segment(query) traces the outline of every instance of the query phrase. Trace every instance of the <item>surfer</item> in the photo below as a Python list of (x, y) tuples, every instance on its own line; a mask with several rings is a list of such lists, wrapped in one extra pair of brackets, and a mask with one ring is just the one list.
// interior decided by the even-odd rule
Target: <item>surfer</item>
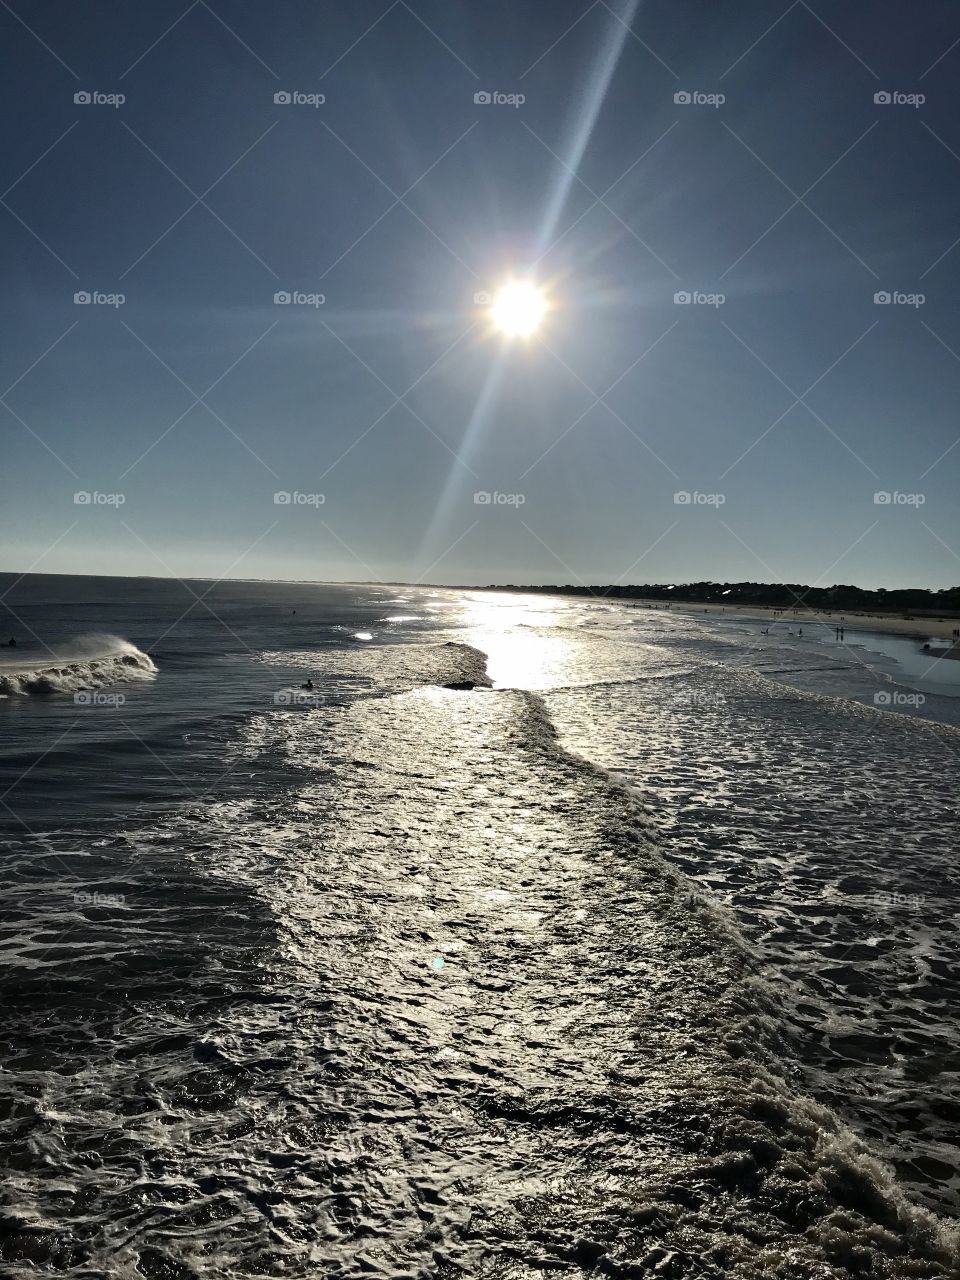
[(310, 677), (301, 687), (307, 690), (314, 690), (314, 683)]

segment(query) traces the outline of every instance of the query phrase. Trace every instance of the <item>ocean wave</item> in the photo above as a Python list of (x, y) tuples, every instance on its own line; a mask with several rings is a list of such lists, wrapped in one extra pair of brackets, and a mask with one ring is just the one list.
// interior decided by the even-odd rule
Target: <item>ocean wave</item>
[(431, 685), (465, 688), (469, 686), (490, 686), (485, 653), (473, 646), (462, 642), (448, 641), (396, 645), (366, 644), (354, 647), (296, 651), (267, 650), (257, 655), (259, 661), (270, 666), (284, 666), (308, 672), (319, 696), (343, 692), (343, 681), (353, 681), (366, 687), (368, 696), (392, 695)]
[(43, 654), (6, 659), (0, 666), (0, 696), (48, 696), (149, 679), (156, 675), (157, 668), (150, 656), (122, 637), (108, 634), (95, 633), (77, 637), (56, 649), (47, 648)]
[[(567, 748), (552, 696), (509, 690), (462, 695), (423, 685), (424, 674), (482, 674), (478, 649), (426, 645), (391, 670), (391, 681), (416, 671), (417, 687), (304, 716), (260, 715), (237, 736), (261, 776), (276, 770), (278, 785), (256, 798), (198, 801), (78, 850), (58, 839), (11, 862), (7, 1027), (17, 1052), (4, 1063), (10, 1110), (0, 1129), (17, 1175), (0, 1194), (6, 1232), (0, 1250), (13, 1275), (184, 1274), (427, 1280), (436, 1275), (525, 1276), (555, 1271), (578, 1277), (769, 1280), (949, 1280), (957, 1274), (956, 1231), (910, 1198), (889, 1167), (834, 1111), (807, 1096), (784, 1039), (781, 1003), (732, 918), (699, 897), (700, 886), (664, 857), (668, 841), (618, 778)], [(387, 648), (361, 650), (370, 673), (394, 659)], [(607, 697), (595, 709), (598, 722), (624, 701)]]
[[(413, 1241), (426, 1220), (442, 1261), (488, 1276), (477, 1254), (518, 1256), (526, 1267), (625, 1277), (655, 1272), (689, 1280), (736, 1275), (740, 1280), (947, 1277), (958, 1259), (956, 1230), (910, 1196), (890, 1165), (833, 1110), (807, 1094), (785, 1037), (779, 991), (768, 983), (734, 915), (665, 857), (664, 841), (631, 785), (564, 746), (545, 698), (525, 690), (463, 698), (423, 689), (308, 721), (271, 722), (275, 751), (293, 754), (315, 778), (274, 811), (222, 809), (212, 816), (229, 855), (208, 870), (272, 903), (279, 966), (305, 998), (313, 1030), (290, 1056), (313, 1061), (317, 1034), (329, 1059), (314, 1077), (318, 1092), (300, 1091), (299, 1133), (313, 1113), (333, 1117), (318, 1179), (336, 1169), (346, 1205), (339, 1238), (312, 1242), (331, 1274), (360, 1275), (346, 1260), (357, 1216), (382, 1243), (376, 1275), (402, 1265), (419, 1280), (434, 1272)], [(381, 1181), (349, 1160), (358, 1147), (387, 1166), (404, 1142), (415, 1172)], [(234, 1070), (244, 1062), (251, 1038), (221, 1037)], [(465, 1193), (472, 1215), (465, 1231), (457, 1207)], [(363, 1007), (351, 997), (360, 972), (366, 985)], [(316, 1158), (302, 1145), (295, 1156), (311, 1167)]]
[(960, 1180), (955, 1171), (957, 1084), (949, 1066), (959, 988), (952, 965), (958, 890), (943, 869), (952, 857), (950, 841), (956, 822), (955, 747), (958, 731), (954, 726), (913, 720), (829, 694), (796, 690), (763, 674), (708, 667), (664, 699), (661, 686), (637, 684), (612, 700), (604, 689), (552, 690), (545, 699), (563, 742), (634, 786), (658, 832), (656, 841), (669, 860), (690, 876), (696, 895), (730, 913), (758, 956), (765, 981), (777, 994), (785, 1057), (795, 1062), (807, 1089), (869, 1138), (871, 1149), (892, 1165), (912, 1197), (936, 1209), (955, 1213)]

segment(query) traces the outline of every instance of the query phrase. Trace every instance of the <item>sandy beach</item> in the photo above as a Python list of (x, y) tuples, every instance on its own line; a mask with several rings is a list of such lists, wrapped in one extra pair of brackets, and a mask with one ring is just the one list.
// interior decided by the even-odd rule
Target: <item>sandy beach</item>
[(841, 625), (892, 634), (949, 641), (953, 638), (953, 632), (960, 627), (960, 617), (906, 617), (901, 613), (841, 611), (826, 611), (801, 608), (794, 610), (762, 605), (743, 607), (680, 601), (641, 600), (635, 602), (638, 607), (686, 613), (695, 616), (699, 614), (723, 614), (731, 617), (746, 618), (754, 617), (766, 624), (774, 622), (808, 625), (822, 624), (832, 628)]

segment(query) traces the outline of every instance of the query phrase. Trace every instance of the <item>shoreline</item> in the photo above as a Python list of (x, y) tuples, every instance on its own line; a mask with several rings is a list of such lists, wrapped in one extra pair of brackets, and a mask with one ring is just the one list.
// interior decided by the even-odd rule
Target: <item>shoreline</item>
[(707, 614), (747, 619), (756, 617), (758, 621), (784, 624), (813, 625), (822, 624), (831, 628), (841, 625), (851, 629), (868, 630), (903, 637), (952, 641), (954, 630), (960, 627), (960, 619), (953, 617), (905, 618), (901, 615), (874, 612), (842, 611), (827, 611), (804, 608), (793, 610), (771, 605), (729, 606), (684, 601), (638, 600), (621, 602), (638, 607), (697, 615)]

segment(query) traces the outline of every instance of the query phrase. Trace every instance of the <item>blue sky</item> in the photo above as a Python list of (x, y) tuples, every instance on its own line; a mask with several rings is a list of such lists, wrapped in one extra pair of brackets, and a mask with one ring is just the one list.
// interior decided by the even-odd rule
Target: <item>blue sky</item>
[[(0, 11), (4, 57), (0, 243), (6, 288), (0, 314), (3, 570), (447, 582), (679, 581), (708, 578), (944, 587), (960, 581), (960, 245), (959, 12), (950, 3), (699, 1), (456, 4), (419, 0), (89, 4), (12, 2)], [(552, 306), (533, 340), (504, 342), (474, 299), (514, 274), (538, 279)], [(274, 303), (282, 293), (323, 296), (318, 305)], [(492, 92), (524, 96), (521, 105), (473, 100)], [(125, 102), (74, 102), (74, 94), (124, 95)], [(275, 94), (325, 95), (323, 103), (273, 101)], [(125, 301), (74, 302), (84, 292)]]

